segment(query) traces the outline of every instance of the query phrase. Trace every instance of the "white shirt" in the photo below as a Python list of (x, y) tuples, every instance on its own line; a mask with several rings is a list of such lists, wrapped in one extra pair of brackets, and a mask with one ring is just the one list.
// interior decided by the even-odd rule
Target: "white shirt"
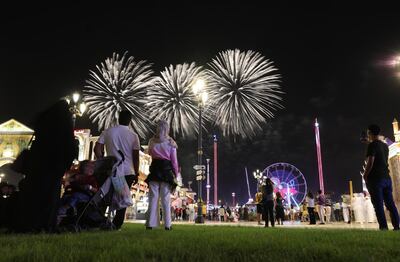
[(139, 138), (137, 134), (127, 126), (123, 125), (116, 125), (118, 126), (111, 127), (106, 130), (102, 132), (97, 142), (104, 145), (106, 150), (107, 155), (115, 156), (119, 160), (121, 160), (121, 156), (118, 152), (119, 149), (124, 155), (125, 159), (123, 163), (121, 164), (121, 168), (123, 175), (130, 175), (135, 174), (133, 163), (133, 158), (132, 156), (133, 150), (140, 150)]
[(313, 198), (309, 198), (307, 195), (306, 200), (306, 201), (308, 205), (308, 207), (313, 208), (311, 207), (315, 207), (314, 199)]

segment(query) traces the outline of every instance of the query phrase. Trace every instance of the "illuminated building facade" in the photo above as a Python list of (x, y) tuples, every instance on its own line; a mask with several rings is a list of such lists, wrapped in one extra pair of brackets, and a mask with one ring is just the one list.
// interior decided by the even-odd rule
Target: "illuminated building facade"
[(390, 175), (392, 179), (393, 187), (393, 196), (396, 204), (399, 209), (400, 207), (400, 135), (399, 124), (398, 122), (395, 118), (392, 124), (393, 124), (393, 131), (395, 139), (396, 140), (392, 143), (388, 143), (389, 145), (389, 165)]

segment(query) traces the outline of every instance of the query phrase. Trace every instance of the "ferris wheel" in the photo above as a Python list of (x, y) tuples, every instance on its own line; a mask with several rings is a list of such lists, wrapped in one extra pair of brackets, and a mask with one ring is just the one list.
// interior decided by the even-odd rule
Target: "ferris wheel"
[(263, 174), (264, 178), (270, 178), (273, 182), (275, 184), (274, 189), (274, 193), (279, 191), (285, 200), (285, 204), (289, 206), (293, 204), (298, 207), (304, 200), (306, 196), (307, 192), (307, 184), (304, 176), (299, 169), (292, 165), (287, 163), (276, 163), (269, 166), (263, 170)]

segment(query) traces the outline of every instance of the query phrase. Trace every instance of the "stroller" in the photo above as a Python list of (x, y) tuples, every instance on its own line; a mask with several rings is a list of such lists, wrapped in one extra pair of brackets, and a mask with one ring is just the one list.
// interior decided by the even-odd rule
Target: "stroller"
[(83, 202), (77, 203), (76, 212), (71, 209), (68, 209), (67, 216), (63, 218), (59, 224), (60, 231), (65, 231), (80, 232), (81, 230), (97, 228), (108, 230), (114, 230), (115, 226), (112, 222), (112, 213), (109, 208), (111, 205), (114, 191), (111, 183), (108, 192), (103, 189), (103, 185), (108, 181), (111, 182), (111, 176), (115, 175), (117, 167), (124, 161), (124, 155), (119, 151), (122, 157), (119, 162), (115, 156), (108, 156), (95, 161), (94, 175), (99, 185), (102, 185), (96, 193), (92, 197), (89, 202)]

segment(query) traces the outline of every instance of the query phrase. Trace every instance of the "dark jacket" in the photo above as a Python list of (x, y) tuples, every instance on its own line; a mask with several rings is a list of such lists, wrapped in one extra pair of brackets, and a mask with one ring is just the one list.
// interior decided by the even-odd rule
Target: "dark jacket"
[(165, 182), (171, 185), (173, 191), (176, 188), (177, 184), (175, 180), (175, 173), (174, 175), (172, 164), (170, 160), (154, 159), (153, 158), (150, 168), (150, 172), (145, 182), (148, 183), (152, 181), (163, 182)]

